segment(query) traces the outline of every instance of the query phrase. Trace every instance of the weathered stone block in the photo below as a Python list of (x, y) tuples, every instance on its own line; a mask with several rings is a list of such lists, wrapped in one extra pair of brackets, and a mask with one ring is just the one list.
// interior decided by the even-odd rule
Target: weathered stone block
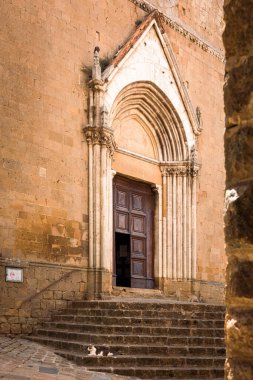
[(5, 312), (5, 315), (8, 316), (18, 316), (19, 312), (18, 309), (17, 309), (11, 308), (13, 309), (7, 309), (9, 310)]
[(246, 358), (241, 360), (232, 360), (228, 359), (226, 360), (225, 369), (225, 378), (229, 380), (241, 380), (239, 379), (248, 380), (252, 380), (253, 367), (252, 360), (253, 359), (248, 359), (248, 361)]
[(228, 297), (240, 297), (253, 298), (253, 262), (249, 261), (240, 261), (235, 258), (229, 260), (227, 271), (229, 278), (229, 288), (227, 292)]
[(10, 332), (14, 334), (18, 334), (21, 333), (21, 325), (19, 324), (11, 324), (10, 327), (11, 325), (10, 330)]
[(33, 326), (31, 325), (25, 324), (21, 324), (21, 333), (24, 334), (28, 334), (32, 333), (33, 330)]
[(62, 298), (65, 300), (73, 300), (74, 298), (74, 292), (72, 291), (65, 291), (64, 293), (63, 291)]
[(42, 295), (43, 299), (48, 299), (50, 300), (54, 298), (54, 292), (50, 290), (48, 290), (44, 292), (43, 293)]
[(57, 300), (56, 299), (55, 304), (56, 309), (62, 309), (66, 307), (67, 305), (67, 301), (63, 300)]
[(63, 299), (62, 298), (62, 292), (60, 291), (54, 291), (53, 294), (53, 298), (57, 300)]
[[(252, 235), (253, 227), (253, 212), (251, 212), (253, 203), (253, 184), (246, 183), (245, 185), (242, 185), (235, 188), (239, 196), (239, 198), (232, 203), (229, 208), (225, 219), (226, 223), (226, 238), (228, 243), (230, 244), (237, 239), (242, 240), (248, 243), (253, 243), (253, 233)], [(252, 169), (249, 170), (253, 173), (253, 155), (252, 157)], [(247, 167), (249, 168), (249, 164), (247, 163)]]
[(228, 351), (228, 357), (232, 357), (236, 358), (243, 357), (249, 357), (253, 358), (253, 310), (249, 310), (245, 308), (243, 309), (232, 309), (226, 319), (226, 339), (228, 346), (227, 353)]
[(1, 323), (0, 326), (0, 333), (2, 334), (6, 334), (10, 333), (10, 324), (6, 323)]

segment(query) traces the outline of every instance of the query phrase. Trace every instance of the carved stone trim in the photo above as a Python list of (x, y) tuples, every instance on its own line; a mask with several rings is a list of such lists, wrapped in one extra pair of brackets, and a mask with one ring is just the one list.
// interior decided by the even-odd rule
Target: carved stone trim
[(84, 128), (84, 131), (86, 138), (88, 144), (97, 145), (106, 145), (109, 150), (111, 156), (112, 156), (116, 148), (116, 144), (114, 139), (113, 132), (114, 131), (109, 128), (101, 127), (102, 128), (88, 126)]
[[(218, 59), (223, 62), (225, 61), (225, 55), (223, 51), (216, 48), (210, 44), (210, 43), (191, 31), (177, 21), (159, 11), (159, 17), (161, 20), (163, 22), (171, 28), (188, 39), (193, 43), (200, 47), (203, 50), (209, 53), (214, 56)], [(144, 0), (129, 0), (134, 4), (143, 10), (148, 13), (152, 12), (156, 10), (155, 6), (151, 5), (151, 4)]]
[(198, 174), (200, 169), (200, 165), (195, 165), (190, 168), (190, 173), (192, 177), (196, 177)]
[(99, 57), (100, 48), (97, 45), (94, 50), (93, 60), (92, 75), (92, 79), (95, 80), (101, 80), (101, 69)]
[(102, 80), (93, 79), (88, 82), (88, 87), (94, 90), (94, 91), (98, 91), (103, 92), (104, 90), (104, 81)]
[(157, 195), (159, 192), (159, 186), (157, 184), (153, 184), (152, 186), (151, 184), (151, 189), (153, 193)]
[(190, 176), (194, 177), (197, 176), (200, 168), (200, 164), (193, 164), (190, 162), (188, 162), (183, 165), (181, 164), (164, 164), (160, 165), (160, 169), (162, 173), (163, 176), (178, 176), (182, 177), (186, 176)]

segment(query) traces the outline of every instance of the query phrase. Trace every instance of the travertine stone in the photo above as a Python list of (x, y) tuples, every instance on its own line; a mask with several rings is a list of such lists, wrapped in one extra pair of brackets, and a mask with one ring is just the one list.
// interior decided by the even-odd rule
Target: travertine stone
[[(105, 167), (150, 184), (157, 189), (156, 202), (155, 249), (159, 254), (155, 261), (157, 285), (163, 289), (162, 271), (170, 277), (185, 276), (205, 284), (205, 295), (219, 292), (224, 282), (224, 241), (222, 231), (223, 221), (222, 217), (224, 181), (222, 130), (224, 123), (221, 86), (224, 68), (220, 36), (216, 33), (220, 17), (219, 2), (210, 8), (210, 0), (203, 0), (200, 18), (196, 16), (200, 7), (196, 1), (181, 0), (177, 10), (178, 22), (166, 15), (157, 15), (157, 28), (152, 27), (137, 49), (131, 50), (134, 41), (130, 38), (140, 25), (153, 17), (150, 13), (158, 3), (154, 0), (153, 7), (144, 6), (142, 1), (116, 0), (101, 0), (98, 7), (93, 0), (69, 2), (38, 2), (12, 0), (2, 2), (1, 10), (0, 89), (1, 144), (0, 161), (0, 240), (2, 305), (8, 319), (9, 309), (17, 309), (25, 298), (36, 292), (37, 296), (25, 308), (30, 316), (19, 316), (23, 329), (40, 317), (50, 305), (54, 308), (64, 307), (69, 301), (65, 292), (73, 292), (71, 296), (79, 298), (102, 284), (108, 292), (111, 284), (109, 270), (112, 266), (112, 218), (105, 218), (113, 213), (112, 196), (112, 171), (105, 172)], [(179, 178), (166, 176), (166, 194), (162, 195), (162, 176), (158, 162), (170, 160), (169, 144), (177, 145), (172, 133), (164, 139), (164, 119), (169, 120), (171, 126), (177, 124), (177, 131), (187, 130), (187, 140), (181, 139), (181, 149), (174, 151), (181, 161), (190, 160), (190, 147), (198, 134), (198, 161), (202, 165), (196, 181), (196, 200), (192, 196), (192, 179), (195, 170)], [(127, 102), (121, 101), (117, 116), (125, 116), (111, 126), (109, 122), (113, 116), (107, 106), (112, 104), (128, 79), (132, 81), (150, 81), (159, 95), (159, 106), (154, 107), (154, 100), (145, 86), (145, 101), (138, 97), (143, 111), (135, 115), (130, 108), (123, 112)], [(115, 64), (113, 74), (120, 80), (108, 83), (107, 104), (102, 105), (103, 79), (98, 66), (92, 75), (93, 53), (96, 46), (100, 46), (101, 71)], [(5, 269), (8, 265), (24, 267), (24, 284), (5, 283)], [(185, 202), (176, 216), (179, 231), (178, 240), (175, 225), (161, 219), (167, 218), (181, 197)], [(120, 67), (123, 52), (125, 60), (130, 51), (135, 65)], [(167, 110), (161, 90), (166, 93), (171, 112), (164, 115), (160, 110)], [(171, 253), (166, 258), (166, 267), (162, 268), (162, 248)], [(152, 126), (153, 134), (141, 118), (144, 111)], [(61, 276), (75, 268), (79, 271), (57, 283)], [(103, 190), (102, 197), (93, 193), (94, 185)], [(1, 331), (10, 332), (10, 326), (3, 321)], [(93, 273), (94, 266), (105, 268), (103, 273)], [(156, 139), (161, 141), (162, 149), (158, 152), (155, 145)], [(169, 204), (163, 216), (162, 198)], [(115, 150), (114, 139), (125, 145)], [(128, 151), (126, 145), (135, 146), (134, 155)], [(172, 258), (180, 264), (172, 268)], [(203, 26), (206, 20), (209, 26), (205, 31)], [(102, 159), (94, 169), (93, 162)], [(146, 104), (153, 104), (151, 112)], [(173, 201), (168, 194), (176, 194)], [(241, 142), (247, 147), (247, 138)], [(175, 117), (174, 108), (180, 117)], [(121, 49), (127, 43), (128, 49)]]

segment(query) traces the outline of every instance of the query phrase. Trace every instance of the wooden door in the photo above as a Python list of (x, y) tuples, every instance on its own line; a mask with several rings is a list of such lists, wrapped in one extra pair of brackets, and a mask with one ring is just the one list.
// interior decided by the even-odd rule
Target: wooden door
[(153, 246), (154, 224), (154, 196), (149, 185), (128, 179), (117, 175), (114, 182), (114, 285), (142, 288), (154, 288), (154, 269)]

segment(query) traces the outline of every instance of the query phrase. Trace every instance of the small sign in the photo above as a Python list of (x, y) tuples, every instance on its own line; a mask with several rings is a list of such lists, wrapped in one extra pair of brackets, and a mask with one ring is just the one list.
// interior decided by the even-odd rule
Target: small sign
[(23, 282), (23, 268), (20, 268), (6, 267), (6, 281), (9, 282)]

